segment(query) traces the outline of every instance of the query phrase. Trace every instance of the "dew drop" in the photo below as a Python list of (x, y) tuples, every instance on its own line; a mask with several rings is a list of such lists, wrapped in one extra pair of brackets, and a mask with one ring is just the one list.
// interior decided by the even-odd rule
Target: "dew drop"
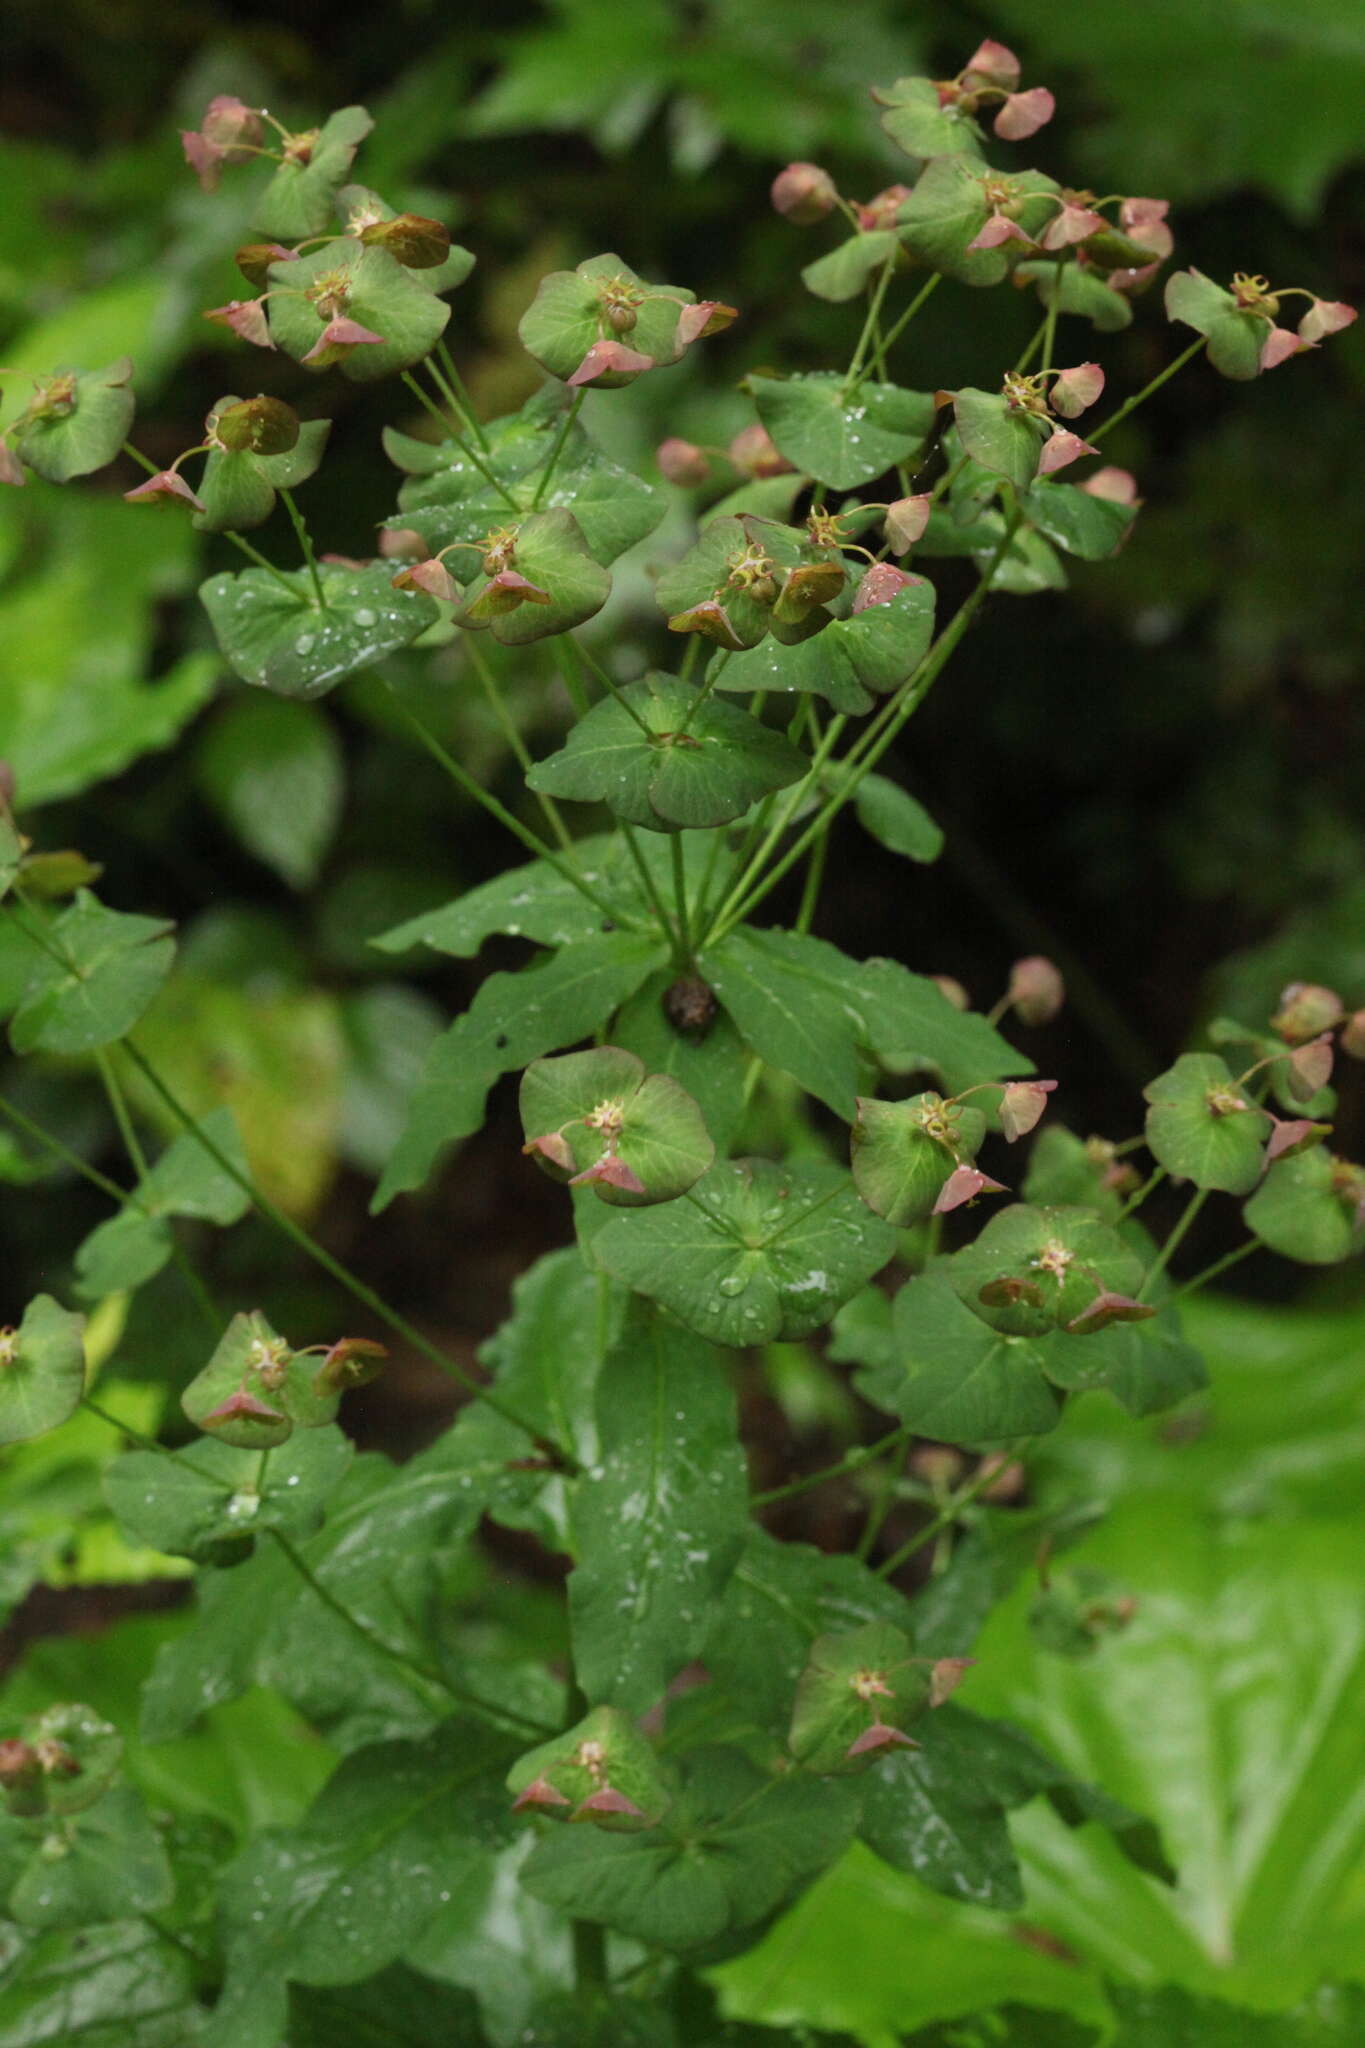
[(355, 610), (354, 617), (355, 623), (359, 626), (369, 628), (377, 623), (377, 614), (373, 609), (366, 607)]
[(294, 643), (294, 650), (297, 655), (305, 656), (311, 652), (315, 644), (315, 635), (309, 633), (299, 634)]
[(749, 1284), (748, 1276), (737, 1273), (724, 1275), (718, 1282), (719, 1292), (729, 1298), (733, 1298), (745, 1291)]

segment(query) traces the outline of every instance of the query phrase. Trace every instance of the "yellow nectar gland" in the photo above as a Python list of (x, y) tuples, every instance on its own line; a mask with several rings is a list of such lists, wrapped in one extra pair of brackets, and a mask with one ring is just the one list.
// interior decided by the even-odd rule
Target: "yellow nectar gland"
[(1065, 1280), (1070, 1266), (1074, 1261), (1075, 1254), (1061, 1240), (1053, 1239), (1046, 1243), (1039, 1254), (1031, 1263), (1037, 1268), (1048, 1273), (1060, 1282)]
[(859, 1669), (849, 1680), (850, 1689), (862, 1700), (866, 1702), (878, 1697), (892, 1697), (892, 1688), (888, 1685), (882, 1672), (868, 1669)]

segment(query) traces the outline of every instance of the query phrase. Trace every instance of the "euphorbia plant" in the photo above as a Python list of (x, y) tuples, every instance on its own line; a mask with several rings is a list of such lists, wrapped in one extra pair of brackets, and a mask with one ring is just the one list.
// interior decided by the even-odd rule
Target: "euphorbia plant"
[[(904, 79), (875, 93), (906, 178), (859, 203), (812, 163), (779, 171), (772, 201), (797, 226), (838, 219), (852, 232), (803, 274), (818, 296), (865, 302), (843, 366), (747, 379), (755, 417), (722, 455), (670, 435), (658, 455), (666, 479), (722, 491), (657, 582), (656, 666), (637, 673), (578, 636), (612, 591), (612, 563), (661, 523), (667, 491), (610, 463), (582, 426), (584, 392), (623, 393), (732, 321), (734, 309), (600, 255), (543, 280), (520, 326), (546, 383), (514, 416), (480, 420), (444, 336), (471, 260), (442, 227), (347, 181), (370, 118), (354, 107), (299, 135), (236, 100), (216, 99), (184, 150), (203, 183), (273, 158), (238, 265), (254, 293), (206, 316), (315, 375), (398, 380), (404, 425), (384, 437), (404, 480), (370, 561), (318, 555), (295, 494), (325, 463), (329, 426), (274, 396), (220, 398), (194, 447), (125, 495), (233, 543), (250, 563), (201, 591), (224, 661), (244, 683), (307, 700), (366, 670), (385, 677), (403, 725), (520, 850), (506, 873), (377, 941), (468, 956), (499, 932), (538, 949), (525, 969), (492, 974), (432, 1050), (374, 1206), (422, 1189), (441, 1156), (480, 1127), (492, 1085), (519, 1073), (526, 1165), (564, 1184), (564, 1245), (530, 1270), (474, 1375), (436, 1346), (259, 1188), (225, 1109), (196, 1121), (139, 1042), (138, 1023), (174, 963), (169, 929), (98, 901), (89, 865), (29, 842), (19, 789), (0, 799), (0, 889), (33, 963), (9, 1023), (15, 1052), (94, 1061), (128, 1144), (131, 1187), (85, 1168), (118, 1207), (76, 1250), (76, 1293), (97, 1303), (186, 1258), (182, 1220), (230, 1228), (251, 1206), (354, 1295), (368, 1335), (278, 1329), (254, 1306), (223, 1322), (203, 1291), (203, 1354), (184, 1358), (185, 1442), (136, 1441), (111, 1467), (108, 1498), (128, 1537), (199, 1568), (197, 1617), (161, 1656), (143, 1699), (142, 1739), (168, 1739), (257, 1682), (282, 1693), (339, 1752), (335, 1771), (297, 1827), (209, 1845), (119, 1780), (119, 1732), (70, 1702), (0, 1742), (7, 1913), (23, 1935), (126, 1922), (162, 1974), (174, 2027), (211, 2048), (278, 2048), (383, 2011), (397, 2041), (700, 2042), (720, 2038), (699, 1971), (746, 1945), (853, 1840), (954, 1893), (968, 1881), (923, 1844), (947, 1830), (1000, 1832), (1002, 1811), (1039, 1792), (1169, 1876), (1143, 1821), (956, 1699), (984, 1610), (952, 1543), (1073, 1398), (1098, 1390), (1143, 1416), (1201, 1385), (1177, 1302), (1255, 1249), (1330, 1264), (1365, 1240), (1365, 1171), (1330, 1152), (1333, 1052), (1362, 1055), (1361, 1013), (1328, 988), (1294, 986), (1266, 1026), (1223, 1021), (1148, 1086), (1145, 1126), (1087, 1139), (1067, 1130), (1065, 1082), (1037, 1077), (1026, 1045), (1065, 993), (1048, 960), (1018, 960), (989, 1016), (955, 986), (889, 957), (858, 961), (813, 933), (830, 830), (846, 809), (891, 853), (932, 862), (942, 835), (880, 765), (989, 597), (1065, 586), (1064, 559), (1112, 555), (1138, 516), (1137, 482), (1099, 459), (1108, 432), (1186, 362), (1247, 378), (1315, 346), (1351, 314), (1312, 295), (1295, 334), (1276, 324), (1291, 290), (1176, 273), (1166, 311), (1198, 338), (1094, 427), (1106, 380), (1091, 335), (1124, 327), (1173, 248), (1162, 201), (1079, 192), (985, 152), (1033, 140), (1053, 108), (1000, 43), (984, 42), (952, 80)], [(892, 1425), (836, 1463), (753, 1491), (737, 1424), (735, 1369), (747, 1352), (808, 1341)], [(385, 658), (457, 636), (513, 738), (541, 824), (505, 808), (425, 725)], [(3, 477), (70, 480), (132, 449), (128, 366), (53, 372), (5, 435)], [(562, 1655), (507, 1642), (482, 1655), (468, 1626), (468, 1561), (485, 1515), (566, 1562)], [(1037, 332), (991, 387), (954, 387), (938, 362), (910, 389), (914, 315), (943, 279), (1037, 294)], [(469, 1398), (445, 1436), (405, 1466), (351, 1452), (340, 1403), (383, 1366), (385, 1328), (462, 1382)], [(87, 1382), (80, 1316), (44, 1294), (0, 1338), (0, 1442), (29, 1438), (102, 1403)], [(533, 762), (503, 698), (509, 649), (550, 641), (576, 715), (558, 750)], [(518, 2004), (480, 1966), (481, 1901), (497, 1879), (548, 1910), (546, 1948)], [(847, 1557), (776, 1538), (766, 1509), (859, 1473), (870, 1483), (864, 1529)], [(1130, 1620), (1131, 1601), (1045, 1573), (1042, 1625), (1072, 1648)], [(918, 1438), (953, 1448), (937, 1514), (898, 1542), (883, 1535), (902, 1463)], [(1211, 1194), (1246, 1201), (1247, 1241), (1192, 1278), (1170, 1269)], [(268, 560), (247, 537), (283, 499), (302, 564)], [(1165, 1178), (1191, 1191), (1161, 1244), (1137, 1213)], [(938, 1620), (922, 1628), (907, 1567), (934, 1540)], [(789, 926), (755, 921), (794, 869), (804, 884)], [(136, 1125), (149, 1104), (180, 1133), (153, 1164)], [(1012, 1870), (983, 1899), (1018, 1902)]]

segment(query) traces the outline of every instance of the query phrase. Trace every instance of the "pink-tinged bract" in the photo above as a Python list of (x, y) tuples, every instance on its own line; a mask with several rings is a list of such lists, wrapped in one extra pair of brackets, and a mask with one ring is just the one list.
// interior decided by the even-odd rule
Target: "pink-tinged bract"
[(718, 301), (703, 301), (681, 307), (676, 337), (682, 347), (689, 346), (698, 339), (705, 338), (728, 327), (738, 316), (737, 309)]
[(1260, 356), (1260, 366), (1263, 371), (1273, 369), (1294, 356), (1316, 345), (1292, 330), (1273, 325), (1263, 344)]
[(968, 1670), (975, 1665), (977, 1659), (964, 1657), (946, 1657), (935, 1660), (931, 1669), (929, 1703), (931, 1710), (943, 1705), (962, 1683)]
[(1155, 1307), (1118, 1292), (1102, 1289), (1080, 1313), (1066, 1325), (1069, 1332), (1080, 1334), (1097, 1331), (1115, 1322), (1130, 1322), (1149, 1319), (1157, 1313)]
[(900, 499), (889, 505), (885, 516), (884, 529), (888, 544), (895, 553), (904, 554), (922, 537), (927, 527), (933, 503), (929, 494), (923, 493)]
[(1130, 472), (1120, 467), (1110, 465), (1097, 471), (1083, 481), (1078, 487), (1093, 496), (1126, 506), (1136, 506), (1139, 502), (1136, 480)]
[(1048, 1094), (1054, 1091), (1058, 1085), (1055, 1080), (1025, 1080), (1006, 1084), (1003, 1090), (999, 1111), (1002, 1134), (1011, 1144), (1033, 1130), (1046, 1110)]
[(736, 466), (755, 479), (792, 473), (795, 467), (775, 446), (766, 428), (761, 423), (755, 423), (740, 430), (730, 441), (727, 452)]
[(1017, 223), (1004, 214), (997, 212), (990, 216), (976, 235), (967, 245), (968, 250), (987, 250), (1000, 246), (1009, 240), (1018, 240), (1032, 247), (1032, 237)]
[(1038, 470), (1039, 475), (1047, 475), (1063, 468), (1084, 456), (1098, 454), (1096, 448), (1076, 435), (1064, 429), (1055, 430), (1044, 446), (1039, 457)]
[(1288, 1091), (1296, 1101), (1307, 1102), (1330, 1080), (1334, 1063), (1334, 1048), (1330, 1033), (1323, 1033), (1320, 1037), (1298, 1046), (1288, 1059), (1286, 1081)]
[(1130, 197), (1122, 200), (1119, 211), (1119, 225), (1125, 235), (1163, 261), (1173, 253), (1173, 236), (1166, 219), (1169, 208), (1169, 201), (1152, 198)]
[(931, 1213), (939, 1214), (946, 1213), (977, 1198), (980, 1194), (990, 1192), (1001, 1193), (1008, 1192), (1005, 1186), (974, 1167), (960, 1165), (949, 1177), (940, 1191)]
[(1098, 363), (1087, 362), (1062, 371), (1056, 379), (1051, 390), (1049, 401), (1053, 411), (1068, 419), (1077, 417), (1096, 402), (1102, 394), (1105, 383), (1105, 373)]
[(1271, 1116), (1272, 1130), (1263, 1155), (1263, 1171), (1277, 1160), (1310, 1149), (1331, 1131), (1331, 1125), (1306, 1119), (1282, 1119)]
[(206, 310), (202, 317), (227, 327), (241, 338), (257, 346), (272, 349), (275, 345), (270, 333), (265, 311), (264, 297), (246, 301), (232, 300), (222, 306)]
[(614, 1187), (636, 1195), (643, 1195), (647, 1192), (644, 1183), (624, 1161), (614, 1154), (608, 1154), (574, 1176), (569, 1183), (570, 1186), (588, 1186), (598, 1184)]
[(852, 611), (856, 614), (876, 606), (889, 604), (909, 585), (920, 580), (888, 563), (875, 563), (868, 569), (853, 600)]
[(286, 1417), (257, 1396), (243, 1389), (239, 1389), (201, 1418), (201, 1426), (206, 1429), (217, 1423), (245, 1420), (278, 1424), (286, 1421)]
[(606, 374), (619, 373), (640, 373), (655, 366), (655, 359), (631, 348), (617, 340), (602, 340), (590, 346), (578, 368), (565, 380), (570, 387), (581, 387)]
[(1064, 197), (1060, 207), (1039, 238), (1041, 246), (1049, 251), (1056, 252), (1086, 240), (1089, 236), (1106, 231), (1108, 224), (1103, 216), (1087, 205)]
[(336, 316), (328, 322), (317, 342), (300, 360), (305, 364), (314, 363), (319, 367), (324, 367), (342, 359), (355, 347), (384, 343), (385, 338), (346, 316)]
[(1355, 1011), (1347, 1020), (1339, 1039), (1342, 1051), (1352, 1058), (1365, 1060), (1365, 1007)]
[(26, 482), (26, 472), (8, 442), (0, 437), (0, 484), (23, 488)]
[(548, 1810), (569, 1807), (570, 1801), (543, 1776), (532, 1780), (515, 1799), (511, 1810), (515, 1813), (525, 1811)]
[(1308, 312), (1298, 322), (1298, 333), (1304, 341), (1312, 343), (1348, 327), (1357, 319), (1357, 309), (1343, 302), (1330, 302), (1315, 298)]
[(173, 498), (186, 502), (195, 510), (201, 512), (205, 509), (201, 501), (188, 484), (174, 470), (161, 470), (145, 480), (142, 484), (122, 494), (127, 502), (161, 502)]
[(393, 587), (400, 589), (416, 589), (445, 602), (456, 602), (460, 595), (460, 588), (438, 558), (429, 558), (403, 568), (392, 579)]
[(1009, 93), (994, 120), (994, 131), (1001, 139), (1014, 141), (1029, 138), (1051, 120), (1055, 110), (1055, 98), (1047, 88), (1035, 87), (1021, 93)]
[(1000, 88), (1011, 94), (1017, 86), (1021, 73), (1020, 61), (1012, 50), (998, 41), (988, 38), (982, 41), (968, 59), (959, 75), (964, 85), (970, 86), (984, 84)]
[(896, 1749), (916, 1750), (923, 1746), (898, 1728), (881, 1722), (875, 1722), (851, 1743), (845, 1753), (846, 1758), (852, 1759), (865, 1755), (880, 1755)]

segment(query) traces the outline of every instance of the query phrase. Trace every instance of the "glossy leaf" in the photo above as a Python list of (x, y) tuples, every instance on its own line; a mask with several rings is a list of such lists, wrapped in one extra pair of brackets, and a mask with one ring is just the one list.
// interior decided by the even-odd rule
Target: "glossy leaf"
[(650, 934), (618, 932), (594, 937), (564, 949), (517, 975), (495, 973), (482, 984), (469, 1009), (435, 1042), (411, 1102), (406, 1129), (388, 1164), (373, 1203), (378, 1210), (397, 1194), (422, 1185), (443, 1146), (471, 1134), (481, 1123), (488, 1090), (499, 1075), (526, 1066), (532, 1060), (589, 1035), (638, 988), (662, 958), (663, 944)]
[(519, 412), (485, 426), (488, 449), (477, 467), (456, 442), (419, 441), (386, 429), (385, 450), (408, 475), (399, 492), (400, 514), (388, 523), (417, 530), (431, 553), (457, 542), (476, 544), (485, 534), (532, 512), (538, 495), (545, 509), (570, 509), (595, 560), (607, 564), (656, 528), (666, 509), (664, 494), (606, 457), (577, 424), (570, 428), (561, 448), (550, 487), (541, 494), (541, 476), (559, 439), (567, 395), (550, 385), (532, 397)]
[(67, 1420), (78, 1406), (85, 1390), (84, 1318), (65, 1310), (49, 1295), (39, 1294), (29, 1304), (17, 1329), (0, 1333), (0, 1443), (13, 1443), (44, 1434)]
[(987, 1443), (1046, 1432), (1056, 1425), (1061, 1406), (1043, 1375), (1043, 1346), (1039, 1340), (1001, 1334), (964, 1305), (945, 1274), (938, 1270), (910, 1281), (896, 1297), (894, 1315), (895, 1364), (863, 1371), (857, 1383), (866, 1398), (924, 1435), (955, 1443)]
[(287, 1980), (323, 1985), (354, 1982), (395, 1960), (438, 1910), (442, 1890), (486, 1860), (503, 1828), (500, 1778), (508, 1760), (507, 1743), (476, 1723), (454, 1719), (422, 1743), (394, 1742), (365, 1749), (343, 1762), (299, 1827), (261, 1835), (227, 1872), (219, 1904), (227, 1947), (227, 1980), (204, 2040), (215, 2048), (273, 2048), (285, 2022)]
[(744, 1456), (737, 1440), (734, 1398), (723, 1362), (708, 1345), (637, 1302), (597, 1381), (599, 1461), (577, 1485), (572, 1524), (580, 1561), (568, 1584), (575, 1671), (587, 1698), (639, 1714), (660, 1698), (669, 1680), (697, 1653), (748, 1529), (747, 1490)]
[(860, 1046), (879, 1054), (898, 1072), (933, 1070), (951, 1090), (1029, 1068), (981, 1016), (957, 1011), (934, 982), (886, 959), (857, 963), (827, 942), (796, 933), (740, 927), (706, 953), (699, 967), (752, 1048), (851, 1123), (856, 1111)]
[(833, 618), (813, 635), (795, 644), (780, 644), (771, 638), (753, 650), (731, 655), (716, 679), (718, 689), (743, 693), (754, 689), (822, 695), (839, 712), (858, 714), (870, 709), (873, 694), (884, 694), (907, 680), (927, 652), (933, 636), (935, 589), (925, 578), (913, 577), (886, 600), (853, 613), (850, 606), (862, 581), (846, 590), (839, 604), (847, 615)]
[(1024, 500), (1025, 515), (1042, 534), (1069, 553), (1086, 560), (1101, 560), (1115, 553), (1136, 518), (1136, 508), (1099, 497), (1076, 486), (1047, 478), (1038, 478), (1030, 485)]
[(875, 229), (858, 232), (827, 254), (806, 265), (801, 272), (803, 284), (817, 297), (835, 303), (842, 303), (857, 297), (889, 257), (897, 253), (899, 245), (895, 229)]
[(189, 1962), (143, 1923), (121, 1916), (112, 1921), (44, 1935), (25, 1948), (17, 1948), (0, 1991), (0, 2035), (30, 2048), (146, 2048), (181, 2048), (195, 2040), (201, 2012), (194, 1998)]
[(1144, 1261), (1110, 1227), (1086, 1208), (1013, 1205), (993, 1213), (972, 1243), (955, 1253), (945, 1268), (962, 1301), (997, 1330), (1017, 1336), (1039, 1336), (1075, 1323), (1103, 1291), (1136, 1296), (1144, 1277)]
[(1260, 1178), (1264, 1145), (1269, 1132), (1268, 1118), (1239, 1089), (1226, 1063), (1214, 1054), (1182, 1054), (1172, 1067), (1149, 1084), (1142, 1093), (1150, 1106), (1146, 1118), (1146, 1141), (1156, 1160), (1171, 1173), (1200, 1187), (1245, 1194)]
[(140, 1795), (129, 1786), (116, 1785), (78, 1815), (66, 1836), (66, 1854), (56, 1859), (38, 1849), (9, 1893), (8, 1913), (22, 1926), (34, 1929), (77, 1928), (160, 1910), (170, 1903), (174, 1887), (169, 1860)]
[[(278, 489), (291, 489), (312, 477), (320, 466), (330, 432), (330, 420), (300, 421), (296, 443), (285, 451), (267, 455), (250, 450), (212, 449), (194, 489), (205, 509), (195, 514), (192, 523), (197, 530), (216, 532), (254, 527), (267, 519), (274, 508)], [(218, 400), (216, 411), (240, 402), (230, 396)]]
[(285, 579), (297, 594), (293, 599), (275, 576), (256, 568), (214, 576), (201, 587), (200, 595), (224, 658), (241, 678), (282, 696), (307, 700), (324, 695), (342, 680), (417, 638), (439, 615), (434, 601), (419, 592), (395, 592), (387, 565), (357, 569), (325, 564), (319, 569), (327, 602), (325, 612), (317, 607), (310, 579), (304, 572), (291, 572)]
[(884, 108), (880, 123), (890, 138), (913, 159), (927, 159), (965, 156), (976, 160), (981, 156), (982, 136), (977, 123), (956, 104), (943, 105), (932, 81), (921, 76), (898, 79), (892, 86), (872, 90), (875, 101)]
[(933, 397), (887, 384), (865, 383), (851, 399), (845, 396), (845, 379), (836, 373), (816, 372), (786, 379), (754, 374), (750, 380), (759, 416), (779, 450), (799, 470), (839, 490), (856, 489), (899, 463), (911, 462), (923, 447), (934, 421)]
[(720, 1344), (746, 1346), (806, 1335), (830, 1319), (836, 1308), (887, 1262), (896, 1248), (890, 1228), (868, 1214), (843, 1169), (813, 1164), (785, 1169), (758, 1159), (722, 1162), (699, 1182), (681, 1208), (615, 1217), (595, 1240), (595, 1254), (614, 1276), (656, 1301), (696, 1333)]
[(963, 449), (981, 468), (1006, 478), (1019, 493), (1025, 493), (1033, 481), (1046, 436), (1042, 423), (1026, 412), (1014, 409), (1001, 393), (965, 387), (954, 395), (954, 414)]
[(488, 2048), (476, 2001), (470, 1992), (422, 1975), (400, 1962), (361, 1983), (322, 1987), (290, 1986), (288, 2036), (292, 2048), (334, 2048), (343, 2039), (347, 2048), (428, 2048), (438, 2040), (442, 2048)]
[[(127, 1207), (89, 1233), (76, 1252), (77, 1290), (85, 1299), (98, 1300), (111, 1293), (141, 1285), (160, 1271), (172, 1254), (174, 1239), (167, 1219), (177, 1216), (227, 1225), (241, 1219), (250, 1203), (241, 1182), (223, 1171), (193, 1132), (183, 1132), (168, 1148), (136, 1190)], [(248, 1168), (232, 1113), (226, 1108), (211, 1112), (202, 1122), (203, 1133), (247, 1176)]]
[(756, 800), (799, 779), (807, 767), (805, 756), (784, 737), (738, 709), (710, 698), (699, 704), (697, 689), (669, 676), (653, 674), (599, 704), (573, 728), (564, 750), (535, 766), (527, 776), (529, 786), (542, 793), (586, 801), (603, 800), (624, 821), (657, 831), (716, 826), (741, 816)]
[(140, 1018), (170, 970), (174, 953), (169, 924), (160, 919), (110, 911), (83, 888), (70, 908), (48, 926), (47, 946), (35, 955), (35, 962), (10, 1022), (10, 1041), (16, 1053), (43, 1051), (70, 1055), (86, 1053), (122, 1038)]
[(618, 1835), (588, 1828), (558, 1830), (541, 1841), (525, 1866), (524, 1881), (531, 1893), (574, 1917), (590, 1919), (671, 1952), (688, 1952), (763, 1918), (840, 1852), (852, 1829), (857, 1806), (843, 1785), (790, 1777), (753, 1798), (765, 1785), (764, 1776), (735, 1749), (695, 1755), (682, 1793), (656, 1830)]
[(290, 1535), (309, 1535), (320, 1525), (329, 1496), (349, 1466), (353, 1446), (338, 1428), (326, 1427), (296, 1433), (289, 1443), (272, 1452), (262, 1467), (261, 1453), (208, 1438), (170, 1456), (134, 1449), (116, 1461), (105, 1475), (105, 1493), (121, 1525), (131, 1539), (161, 1551), (211, 1563), (220, 1561), (223, 1548), (274, 1527)]

